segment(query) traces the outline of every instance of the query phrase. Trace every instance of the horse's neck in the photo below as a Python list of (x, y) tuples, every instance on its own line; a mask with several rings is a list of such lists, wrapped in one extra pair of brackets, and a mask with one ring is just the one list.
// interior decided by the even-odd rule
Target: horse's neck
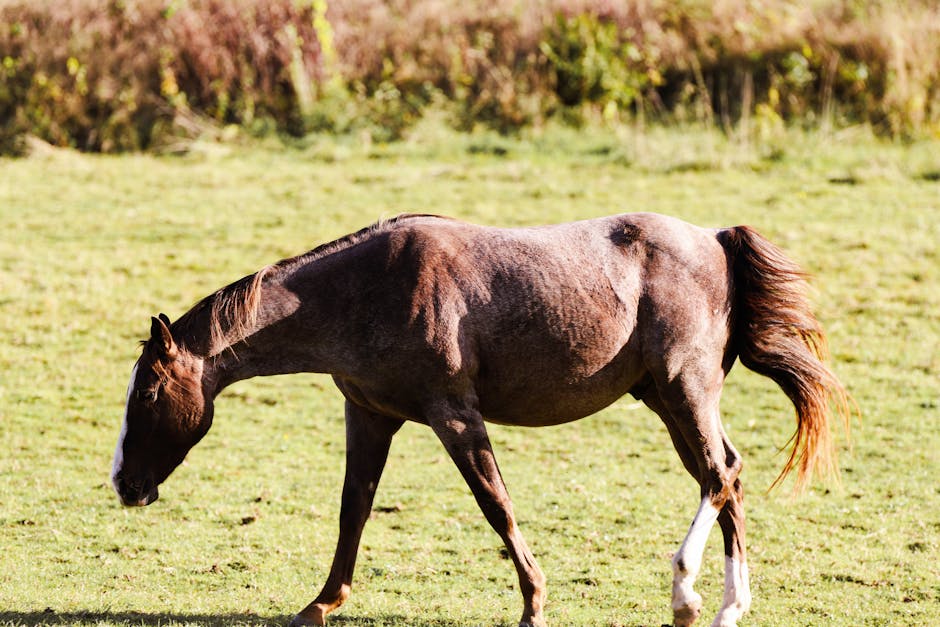
[(309, 372), (322, 370), (311, 360), (308, 364), (294, 356), (288, 360), (279, 356), (280, 348), (269, 345), (261, 347), (243, 342), (211, 358), (211, 364), (205, 371), (205, 375), (211, 384), (210, 386), (216, 394), (226, 387), (238, 381), (260, 376), (268, 376), (301, 372)]
[[(222, 307), (207, 307), (198, 323), (208, 374), (217, 382), (216, 393), (231, 383), (251, 377), (308, 372), (339, 374), (355, 367), (356, 353), (350, 346), (349, 313), (363, 306), (361, 282), (352, 281), (349, 265), (332, 256), (342, 254), (358, 241), (354, 237), (350, 243), (335, 245), (336, 249), (323, 252), (308, 260), (297, 258), (297, 263), (270, 267), (256, 274), (246, 291), (247, 282), (238, 285), (244, 299), (223, 300)], [(368, 233), (359, 238), (364, 242), (370, 238)], [(348, 286), (338, 290), (337, 285)]]
[[(248, 326), (241, 324), (235, 329), (227, 327), (216, 333), (217, 341), (208, 343), (205, 373), (210, 389), (217, 393), (232, 383), (249, 378), (301, 372), (331, 372), (333, 368), (330, 358), (317, 349), (325, 344), (318, 336), (318, 330), (324, 327), (318, 319), (316, 303), (307, 302), (301, 303), (299, 297), (276, 283), (263, 287), (257, 312)], [(303, 315), (291, 318), (303, 304)], [(211, 331), (207, 330), (206, 335), (212, 337)]]

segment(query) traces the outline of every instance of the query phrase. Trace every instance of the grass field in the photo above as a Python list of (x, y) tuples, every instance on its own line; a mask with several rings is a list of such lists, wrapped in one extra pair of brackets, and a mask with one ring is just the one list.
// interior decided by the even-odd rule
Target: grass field
[[(765, 493), (786, 458), (778, 452), (793, 431), (792, 407), (774, 384), (737, 366), (729, 378), (722, 405), (726, 428), (745, 458), (753, 606), (741, 625), (925, 625), (940, 623), (940, 145), (879, 143), (861, 129), (823, 136), (788, 133), (769, 144), (741, 143), (698, 129), (605, 133), (555, 130), (515, 140), (486, 135), (453, 135), (428, 122), (399, 145), (370, 145), (351, 138), (311, 138), (295, 145), (198, 145), (186, 157), (96, 156), (46, 150), (24, 160), (0, 160), (0, 608), (0, 625), (270, 625), (283, 623), (317, 594), (334, 549), (343, 465), (343, 403), (327, 377), (309, 374), (236, 383), (217, 400), (215, 427), (163, 487), (158, 504), (135, 511), (121, 508), (107, 481), (130, 371), (152, 315), (162, 310), (174, 318), (207, 293), (276, 259), (301, 252), (383, 217), (407, 211), (436, 212), (501, 226), (561, 221), (632, 210), (655, 210), (705, 225), (752, 224), (815, 274), (815, 303), (828, 332), (836, 368), (865, 414), (848, 450), (842, 437), (842, 486), (817, 485), (798, 499), (784, 489)], [(684, 472), (659, 419), (628, 397), (587, 421), (539, 430), (492, 428), (491, 435), (522, 529), (548, 577), (551, 625), (659, 625), (669, 620), (670, 555), (677, 549), (698, 503), (697, 485)], [(515, 625), (522, 607), (513, 570), (460, 478), (429, 430), (409, 424), (395, 440), (372, 519), (366, 529), (352, 597), (332, 624), (437, 627)], [(722, 563), (720, 533), (714, 531), (699, 584), (709, 621), (721, 603)]]

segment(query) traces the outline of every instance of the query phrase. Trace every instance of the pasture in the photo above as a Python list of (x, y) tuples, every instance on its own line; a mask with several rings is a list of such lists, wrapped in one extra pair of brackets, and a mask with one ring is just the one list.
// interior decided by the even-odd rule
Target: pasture
[[(773, 383), (737, 366), (728, 379), (722, 406), (725, 428), (743, 456), (753, 605), (742, 625), (928, 625), (940, 621), (940, 188), (939, 142), (885, 144), (856, 129), (825, 135), (790, 131), (759, 144), (696, 129), (605, 132), (554, 129), (514, 139), (485, 134), (457, 135), (428, 120), (401, 143), (377, 146), (357, 138), (309, 138), (285, 148), (278, 142), (198, 144), (186, 156), (98, 156), (48, 149), (21, 160), (0, 160), (0, 618), (0, 625), (281, 625), (315, 596), (326, 575), (334, 548), (343, 470), (342, 399), (326, 376), (300, 375), (239, 382), (217, 398), (214, 429), (161, 488), (161, 501), (146, 509), (122, 509), (108, 481), (130, 371), (156, 312), (176, 318), (209, 292), (280, 258), (297, 254), (379, 219), (403, 212), (433, 212), (498, 226), (558, 222), (626, 211), (657, 211), (706, 226), (751, 224), (814, 274), (816, 312), (828, 331), (834, 366), (864, 414), (853, 426), (852, 445), (840, 434), (841, 485), (817, 483), (802, 497), (767, 489), (786, 460), (781, 450), (794, 430), (793, 409)], [(551, 625), (656, 626), (669, 621), (670, 564), (699, 502), (697, 485), (684, 471), (659, 419), (628, 396), (597, 415), (574, 424), (534, 430), (490, 427), (491, 438), (523, 532), (548, 579), (547, 617)], [(442, 447), (426, 427), (407, 424), (396, 438), (363, 540), (352, 597), (330, 620), (337, 625), (440, 627), (514, 625), (521, 607), (515, 572)], [(714, 530), (698, 584), (708, 621), (720, 605), (723, 567), (720, 533)]]

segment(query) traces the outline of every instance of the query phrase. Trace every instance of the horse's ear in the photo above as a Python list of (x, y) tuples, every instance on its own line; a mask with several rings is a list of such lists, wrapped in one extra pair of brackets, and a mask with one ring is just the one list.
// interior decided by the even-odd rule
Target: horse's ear
[(172, 337), (169, 327), (169, 319), (163, 313), (158, 317), (152, 317), (151, 333), (151, 337), (156, 343), (165, 357), (172, 359), (177, 356), (177, 347)]

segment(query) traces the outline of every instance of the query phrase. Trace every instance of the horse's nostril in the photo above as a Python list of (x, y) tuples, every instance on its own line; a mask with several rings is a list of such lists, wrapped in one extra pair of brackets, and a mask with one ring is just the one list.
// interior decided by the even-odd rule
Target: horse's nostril
[(132, 500), (136, 500), (150, 489), (149, 481), (140, 482), (129, 479), (122, 475), (118, 475), (115, 479), (115, 485), (120, 496)]

